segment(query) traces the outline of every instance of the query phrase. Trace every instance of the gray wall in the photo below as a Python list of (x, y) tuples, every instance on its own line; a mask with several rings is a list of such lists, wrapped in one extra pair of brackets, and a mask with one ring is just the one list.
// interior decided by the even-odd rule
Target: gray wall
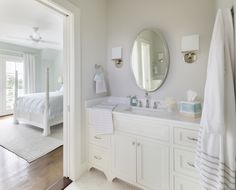
[(216, 9), (221, 8), (231, 8), (233, 6), (234, 2), (234, 0), (216, 0)]
[[(35, 55), (36, 57), (36, 92), (41, 92), (45, 91), (45, 72), (47, 67), (51, 68), (50, 69), (50, 91), (54, 91), (59, 89), (61, 87), (58, 83), (58, 78), (61, 74), (62, 76), (63, 66), (63, 55), (62, 51), (58, 50), (48, 49), (43, 49), (43, 50), (31, 48), (13, 44), (2, 42), (0, 42), (0, 53), (10, 55), (22, 56), (22, 53), (31, 53)], [(11, 52), (11, 51), (15, 51), (16, 52)]]
[[(177, 99), (185, 99), (187, 89), (191, 89), (197, 91), (200, 96), (203, 97), (209, 48), (214, 21), (215, 11), (215, 0), (179, 0), (178, 3), (171, 0), (147, 0), (143, 1), (131, 0), (108, 0), (108, 55), (107, 66), (110, 88), (112, 96), (125, 96), (135, 94), (143, 98), (145, 93), (136, 86), (132, 72), (130, 68), (130, 55), (133, 43), (134, 40), (139, 31), (145, 28), (158, 28), (163, 32), (168, 44), (170, 52), (170, 69), (169, 74), (165, 83), (158, 91), (152, 94), (152, 98), (163, 98), (166, 96), (171, 96)], [(181, 51), (181, 39), (183, 35), (200, 34), (200, 50), (197, 63), (191, 64), (187, 64), (183, 62), (183, 57)], [(116, 68), (113, 61), (111, 61), (111, 48), (117, 46), (122, 46), (124, 51), (123, 59), (124, 63), (123, 67), (119, 69)]]

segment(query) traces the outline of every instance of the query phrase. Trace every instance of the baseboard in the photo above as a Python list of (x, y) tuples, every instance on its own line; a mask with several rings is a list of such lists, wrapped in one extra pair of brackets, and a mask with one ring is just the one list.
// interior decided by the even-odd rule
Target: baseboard
[(68, 185), (72, 183), (72, 182), (73, 181), (68, 178), (64, 177), (62, 178), (48, 188), (46, 189), (49, 190), (64, 190)]
[(85, 163), (81, 164), (81, 169), (79, 175), (80, 176), (84, 174), (84, 173), (88, 171), (88, 163), (87, 162), (83, 162)]

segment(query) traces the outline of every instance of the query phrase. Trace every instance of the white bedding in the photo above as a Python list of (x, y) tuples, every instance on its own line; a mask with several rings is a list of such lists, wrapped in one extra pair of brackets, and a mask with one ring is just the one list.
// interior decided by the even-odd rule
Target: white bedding
[[(21, 113), (19, 112), (28, 113), (32, 113), (43, 114), (45, 109), (45, 93), (32, 93), (34, 94), (30, 94), (19, 96), (17, 100), (16, 113)], [(53, 119), (63, 114), (63, 92), (57, 91), (55, 92), (50, 92), (49, 99), (49, 119)]]

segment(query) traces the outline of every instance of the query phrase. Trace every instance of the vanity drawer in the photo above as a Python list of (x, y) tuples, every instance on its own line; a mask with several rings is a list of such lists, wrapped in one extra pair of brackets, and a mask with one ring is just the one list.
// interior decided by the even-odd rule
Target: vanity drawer
[(109, 148), (111, 143), (110, 136), (111, 135), (97, 135), (94, 128), (92, 127), (90, 127), (89, 130), (89, 142), (99, 146), (101, 146), (105, 148)]
[(200, 183), (193, 181), (192, 181), (188, 179), (183, 178), (175, 176), (174, 177), (174, 190), (202, 190), (201, 185), (200, 187)]
[(96, 167), (98, 167), (98, 169), (107, 169), (108, 167), (108, 163), (109, 155), (107, 150), (103, 148), (90, 144), (89, 147), (89, 160), (90, 164), (91, 164)]
[(187, 146), (195, 148), (196, 145), (198, 140), (198, 131), (191, 130), (179, 128), (174, 128), (174, 143), (180, 145)]
[(191, 151), (188, 151), (180, 149), (174, 149), (174, 171), (179, 173), (182, 174), (193, 177), (198, 178), (199, 176), (199, 175), (194, 165), (195, 155), (195, 153)]

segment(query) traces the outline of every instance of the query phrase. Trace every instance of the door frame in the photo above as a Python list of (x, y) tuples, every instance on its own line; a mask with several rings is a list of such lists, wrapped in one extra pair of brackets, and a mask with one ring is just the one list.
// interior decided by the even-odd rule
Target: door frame
[(64, 109), (63, 118), (64, 122), (63, 133), (63, 176), (68, 177), (73, 181), (79, 178), (83, 171), (82, 161), (81, 147), (82, 141), (81, 134), (82, 124), (81, 120), (82, 110), (82, 97), (81, 93), (82, 89), (81, 76), (81, 66), (80, 33), (80, 9), (78, 5), (73, 3), (69, 1), (61, 0), (35, 0), (37, 1), (52, 9), (53, 9), (65, 16), (64, 23), (63, 31), (64, 35), (63, 45), (64, 69), (64, 76), (63, 80), (64, 84), (64, 92), (63, 103)]

